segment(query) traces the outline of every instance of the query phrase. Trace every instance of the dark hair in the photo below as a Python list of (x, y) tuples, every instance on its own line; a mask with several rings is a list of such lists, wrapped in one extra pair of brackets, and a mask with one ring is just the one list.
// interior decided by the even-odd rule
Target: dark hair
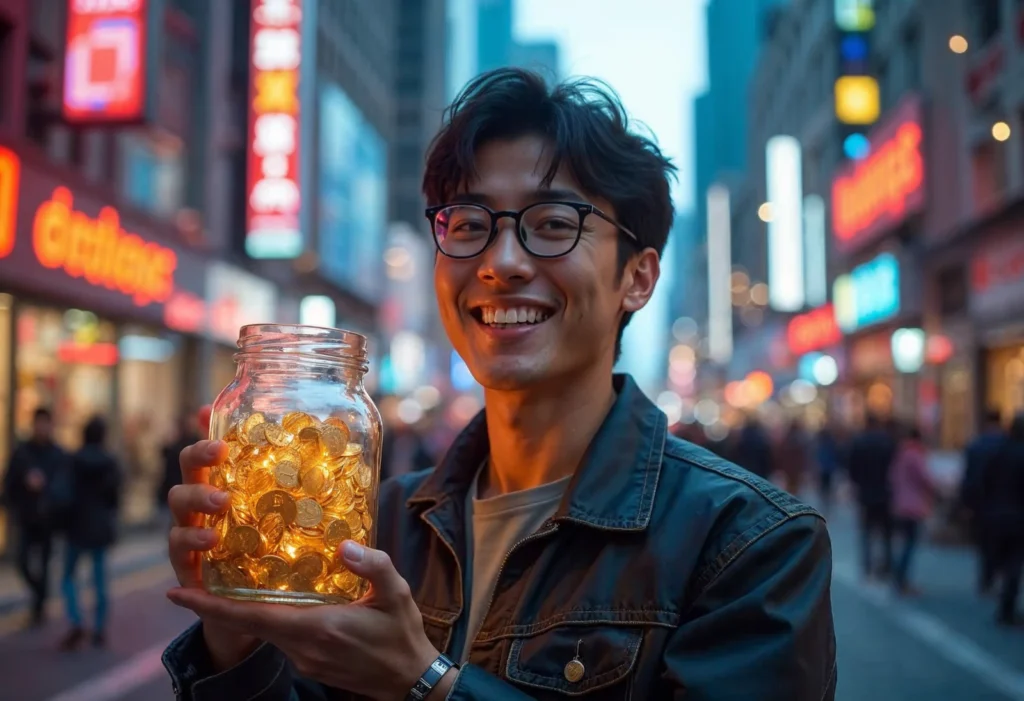
[(1019, 413), (1014, 418), (1010, 426), (1009, 435), (1010, 439), (1016, 442), (1024, 443), (1024, 413)]
[(83, 445), (102, 445), (105, 441), (107, 430), (107, 426), (105, 420), (101, 417), (96, 416), (89, 420), (86, 424), (83, 430)]
[(50, 420), (51, 422), (53, 417), (50, 409), (43, 407), (39, 407), (34, 410), (33, 416), (33, 421), (36, 421), (40, 419)]
[(984, 419), (986, 427), (1002, 427), (1002, 417), (1001, 412), (997, 409), (988, 409), (985, 413)]
[[(540, 74), (517, 68), (501, 68), (482, 74), (469, 83), (446, 110), (444, 124), (429, 148), (422, 189), (429, 205), (446, 204), (475, 174), (475, 158), (478, 148), (489, 142), (538, 135), (551, 143), (551, 162), (542, 182), (548, 186), (564, 163), (586, 193), (604, 199), (612, 205), (616, 220), (637, 235), (637, 243), (620, 236), (618, 251), (618, 275), (638, 249), (651, 248), (662, 254), (674, 216), (669, 179), (676, 169), (652, 139), (630, 131), (631, 123), (618, 97), (610, 87), (593, 79), (578, 79), (549, 87)], [(622, 333), (633, 314), (625, 313), (616, 338), (616, 359), (620, 353)]]

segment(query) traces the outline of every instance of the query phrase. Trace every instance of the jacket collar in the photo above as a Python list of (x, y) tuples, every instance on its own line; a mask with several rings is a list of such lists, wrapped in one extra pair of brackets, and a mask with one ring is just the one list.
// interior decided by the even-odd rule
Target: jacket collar
[[(667, 431), (667, 417), (643, 393), (629, 375), (615, 375), (613, 381), (617, 397), (572, 479), (554, 520), (566, 520), (605, 530), (643, 531), (649, 524), (662, 463)], [(477, 470), (489, 452), (485, 411), (481, 411), (458, 436), (439, 465), (407, 502), (410, 507), (425, 504), (436, 505), (448, 499), (464, 499)]]

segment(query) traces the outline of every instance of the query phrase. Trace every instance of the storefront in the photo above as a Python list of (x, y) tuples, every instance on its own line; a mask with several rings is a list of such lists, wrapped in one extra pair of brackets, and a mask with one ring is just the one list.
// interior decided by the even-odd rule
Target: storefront
[(1009, 421), (1015, 414), (1024, 410), (1024, 219), (1015, 222), (1004, 223), (994, 237), (987, 238), (972, 257), (970, 279), (970, 307), (980, 348), (980, 367), (981, 401), (986, 409), (998, 410), (1005, 421)]

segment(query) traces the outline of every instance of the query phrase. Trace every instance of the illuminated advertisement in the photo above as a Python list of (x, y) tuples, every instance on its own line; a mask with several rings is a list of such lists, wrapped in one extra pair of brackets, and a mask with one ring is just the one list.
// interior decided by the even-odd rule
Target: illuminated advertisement
[(875, 25), (874, 0), (835, 0), (834, 7), (836, 25), (840, 30), (850, 32), (861, 32), (870, 31)]
[(867, 326), (893, 318), (899, 313), (901, 304), (900, 291), (900, 273), (898, 259), (892, 253), (883, 253), (872, 260), (857, 267), (849, 274), (839, 276), (833, 284), (833, 301), (836, 321), (841, 331), (851, 333)]
[(912, 98), (900, 105), (889, 119), (874, 130), (871, 136), (871, 154), (864, 159), (846, 164), (837, 174), (832, 184), (832, 224), (838, 247), (845, 252), (869, 243), (923, 209), (925, 202), (925, 172), (921, 107), (918, 100)]
[(799, 356), (835, 345), (841, 341), (842, 333), (836, 321), (834, 308), (832, 304), (827, 304), (809, 312), (797, 316), (791, 319), (787, 327), (787, 341), (790, 352), (795, 356)]
[(859, 75), (848, 75), (837, 78), (834, 87), (835, 113), (837, 118), (842, 124), (859, 125), (871, 125), (879, 118), (881, 107), (880, 90), (878, 82), (874, 77)]
[(147, 0), (69, 0), (64, 71), (63, 111), (66, 121), (80, 123), (127, 122), (143, 120), (146, 108), (147, 18)]
[(970, 306), (972, 313), (979, 316), (992, 318), (1011, 315), (1024, 307), (1024, 236), (1017, 234), (990, 242), (980, 248), (971, 262), (971, 285)]
[(383, 291), (383, 250), (388, 231), (387, 212), (386, 168), (387, 152), (384, 140), (344, 91), (329, 80), (323, 77), (319, 96), (318, 189), (318, 244), (322, 271), (331, 279), (370, 301), (377, 301)]
[(105, 313), (120, 313), (161, 323), (179, 299), (202, 298), (204, 262), (199, 256), (160, 241), (126, 221), (121, 211), (80, 189), (67, 186), (57, 174), (51, 174), (45, 164), (38, 165), (13, 150), (0, 146), (0, 283), (4, 287), (10, 284), (45, 295), (59, 294), (84, 307), (94, 306)]
[(300, 107), (299, 88), (302, 53), (302, 0), (253, 0), (252, 21), (249, 141), (246, 222), (246, 251), (252, 258), (296, 258), (303, 252), (303, 237), (300, 223), (301, 201), (300, 174)]
[(802, 168), (802, 152), (800, 142), (792, 136), (774, 136), (766, 144), (767, 192), (772, 214), (768, 224), (768, 247), (769, 301), (772, 308), (778, 311), (799, 311), (805, 304)]
[(727, 363), (731, 358), (733, 347), (731, 280), (731, 225), (730, 192), (725, 186), (717, 184), (707, 190), (708, 286), (708, 347), (711, 360), (720, 363)]

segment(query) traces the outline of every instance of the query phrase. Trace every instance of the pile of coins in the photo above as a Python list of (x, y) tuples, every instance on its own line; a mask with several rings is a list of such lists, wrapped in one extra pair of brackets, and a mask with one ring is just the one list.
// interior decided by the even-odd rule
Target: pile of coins
[(363, 460), (361, 444), (352, 441), (348, 425), (334, 416), (321, 422), (306, 413), (292, 411), (277, 424), (260, 413), (252, 413), (236, 422), (222, 438), (230, 448), (226, 462), (211, 469), (210, 484), (230, 494), (230, 507), (226, 513), (208, 517), (207, 525), (219, 533), (218, 545), (206, 555), (204, 582), (211, 592), (239, 598), (298, 603), (331, 603), (355, 600), (364, 594), (367, 583), (341, 565), (337, 550), (347, 538), (370, 546), (375, 486), (373, 471)]

